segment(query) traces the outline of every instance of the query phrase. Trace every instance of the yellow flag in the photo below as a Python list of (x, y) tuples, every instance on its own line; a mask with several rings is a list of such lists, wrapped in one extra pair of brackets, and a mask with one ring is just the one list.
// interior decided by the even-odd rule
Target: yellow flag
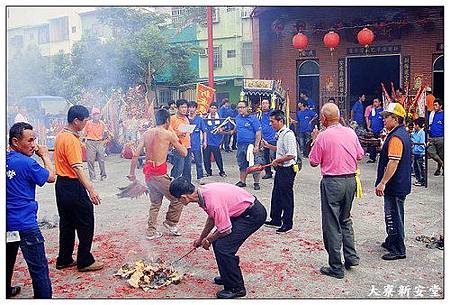
[(360, 171), (359, 167), (356, 171), (355, 179), (356, 181), (356, 188), (357, 186), (356, 193), (356, 198), (362, 198), (363, 193), (362, 188), (362, 186), (360, 178)]

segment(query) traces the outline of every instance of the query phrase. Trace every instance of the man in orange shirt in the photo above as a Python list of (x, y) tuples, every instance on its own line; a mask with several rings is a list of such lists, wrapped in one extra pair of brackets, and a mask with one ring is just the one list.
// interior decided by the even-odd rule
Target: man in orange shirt
[(171, 116), (170, 121), (170, 127), (175, 133), (178, 137), (180, 142), (188, 151), (187, 157), (183, 157), (176, 151), (174, 152), (173, 165), (171, 172), (171, 177), (176, 178), (182, 176), (186, 178), (191, 181), (190, 139), (190, 135), (186, 132), (182, 132), (180, 129), (181, 125), (190, 125), (189, 120), (187, 117), (188, 109), (188, 101), (184, 99), (179, 99), (176, 103), (178, 110), (176, 115)]
[(99, 164), (101, 180), (103, 181), (107, 177), (105, 167), (105, 142), (107, 138), (108, 131), (105, 123), (100, 120), (100, 109), (94, 107), (92, 110), (92, 119), (87, 122), (84, 130), (86, 143), (86, 147), (88, 167), (90, 179), (92, 181), (96, 181), (95, 166), (95, 160), (97, 160)]
[[(85, 126), (89, 117), (89, 112), (87, 108), (81, 105), (73, 105), (68, 112), (68, 125), (56, 136), (55, 143), (54, 159), (57, 178), (55, 188), (57, 206), (60, 219), (59, 228), (59, 254), (56, 263), (56, 269), (63, 269), (77, 265), (79, 271), (91, 271), (98, 270), (103, 268), (103, 263), (96, 261), (91, 253), (91, 249), (94, 232), (94, 217), (93, 204), (97, 206), (100, 202), (100, 197), (94, 189), (92, 184), (87, 178), (83, 170), (81, 143), (79, 139), (80, 133)], [(76, 262), (72, 257), (75, 240), (75, 232), (76, 230), (79, 242)]]
[(435, 97), (432, 93), (432, 91), (430, 87), (427, 87), (426, 90), (426, 104), (427, 110), (428, 112), (432, 112), (434, 109), (434, 102), (436, 98)]

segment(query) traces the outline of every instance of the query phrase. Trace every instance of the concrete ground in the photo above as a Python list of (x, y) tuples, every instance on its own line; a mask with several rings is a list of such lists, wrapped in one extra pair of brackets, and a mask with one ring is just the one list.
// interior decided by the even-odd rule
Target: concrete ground
[[(276, 235), (274, 229), (263, 227), (247, 240), (239, 251), (240, 263), (246, 284), (248, 298), (442, 298), (444, 285), (443, 250), (426, 248), (424, 243), (414, 240), (419, 235), (443, 234), (443, 176), (433, 177), (435, 163), (430, 161), (429, 188), (414, 187), (405, 204), (407, 258), (399, 261), (385, 261), (380, 258), (384, 252), (380, 245), (385, 237), (385, 229), (382, 199), (374, 195), (374, 184), (376, 173), (376, 164), (366, 164), (364, 159), (360, 166), (364, 192), (363, 198), (355, 200), (352, 212), (357, 250), (360, 256), (360, 265), (345, 273), (345, 278), (341, 280), (321, 275), (318, 268), (327, 264), (327, 254), (322, 243), (319, 182), (321, 178), (319, 168), (312, 168), (304, 161), (304, 168), (297, 176), (295, 183), (295, 210), (294, 229), (287, 235)], [(54, 298), (213, 298), (221, 287), (214, 284), (211, 279), (218, 274), (213, 252), (200, 248), (177, 264), (176, 269), (187, 274), (179, 285), (170, 285), (164, 289), (145, 292), (129, 287), (125, 280), (112, 276), (124, 263), (144, 259), (161, 259), (170, 262), (190, 250), (192, 242), (200, 233), (206, 219), (206, 213), (195, 204), (190, 204), (183, 211), (179, 225), (182, 236), (176, 237), (165, 235), (160, 239), (149, 241), (145, 239), (145, 233), (149, 201), (146, 196), (136, 199), (118, 199), (115, 195), (118, 191), (117, 187), (128, 185), (127, 176), (130, 162), (115, 155), (107, 157), (108, 180), (94, 183), (102, 199), (102, 204), (95, 208), (95, 235), (92, 251), (95, 257), (106, 264), (104, 270), (88, 273), (79, 273), (76, 269), (56, 270), (55, 263), (58, 251), (58, 228), (43, 229)], [(40, 207), (37, 219), (58, 220), (53, 184), (47, 185), (37, 190), (37, 197)], [(22, 286), (21, 298), (32, 298), (31, 280), (22, 256), (19, 252), (12, 284)], [(223, 153), (227, 178), (219, 177), (217, 168), (213, 165), (214, 176), (207, 178), (206, 182), (220, 182), (237, 183), (238, 173), (234, 153)], [(269, 211), (273, 179), (262, 180), (262, 190), (254, 191), (250, 186), (246, 189), (256, 195)], [(164, 220), (168, 201), (164, 201), (159, 217), (159, 224)], [(246, 183), (252, 185), (251, 176)], [(138, 177), (143, 182), (142, 172)]]

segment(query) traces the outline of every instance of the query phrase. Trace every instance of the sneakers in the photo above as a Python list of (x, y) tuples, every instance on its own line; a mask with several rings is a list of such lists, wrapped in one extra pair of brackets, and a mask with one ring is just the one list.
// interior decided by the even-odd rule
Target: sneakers
[(246, 183), (245, 183), (241, 181), (240, 181), (234, 185), (237, 185), (235, 186), (242, 187), (246, 187)]
[(331, 270), (331, 268), (327, 267), (321, 267), (320, 269), (320, 273), (325, 275), (333, 277), (338, 279), (342, 279), (344, 278), (344, 274), (342, 273), (337, 273)]
[(100, 180), (103, 181), (107, 179), (107, 175), (103, 175), (103, 177), (102, 175)]
[(258, 183), (254, 183), (254, 190), (260, 190), (260, 184)]
[(21, 287), (19, 286), (14, 286), (7, 289), (7, 297), (5, 298), (11, 298), (19, 294), (21, 290)]
[(384, 260), (392, 260), (405, 259), (406, 257), (406, 255), (402, 255), (390, 253), (386, 253), (388, 254), (384, 254), (381, 258)]
[(279, 224), (272, 221), (267, 221), (263, 224), (268, 227), (277, 228), (277, 229), (281, 227), (281, 223), (279, 223)]
[(416, 181), (414, 184), (414, 186), (425, 186), (425, 183), (420, 182)]
[(292, 228), (281, 226), (283, 227), (281, 227), (278, 229), (276, 231), (277, 234), (285, 234), (292, 230)]
[(56, 264), (56, 269), (60, 270), (63, 269), (73, 267), (77, 265), (77, 263), (75, 259), (73, 262), (67, 264), (61, 265)]
[(156, 231), (152, 234), (147, 234), (146, 237), (147, 240), (152, 240), (158, 238), (159, 238), (163, 235), (161, 234), (163, 233)]
[(213, 280), (215, 284), (220, 285), (224, 285), (224, 283), (221, 277), (222, 276), (218, 276), (213, 279)]
[(350, 270), (352, 268), (350, 267), (358, 266), (359, 264), (359, 262), (346, 262), (345, 261), (344, 266), (346, 270)]
[(273, 177), (272, 174), (266, 174), (260, 179), (269, 179)]
[(370, 159), (365, 163), (374, 163), (377, 161), (375, 160)]
[(104, 264), (102, 262), (96, 261), (95, 262), (88, 266), (81, 268), (78, 269), (78, 271), (83, 272), (94, 271), (102, 269), (104, 266)]
[(202, 185), (206, 184), (204, 183), (206, 182), (202, 179), (204, 178), (201, 178), (196, 180), (197, 184)]
[(434, 172), (434, 176), (438, 176), (441, 175), (441, 170), (439, 168)]
[(225, 290), (220, 291), (216, 294), (217, 298), (222, 299), (232, 299), (240, 297), (244, 297), (246, 294), (246, 289), (244, 288), (233, 288), (235, 289), (227, 290), (223, 289)]
[(178, 232), (178, 228), (175, 226), (171, 226), (169, 225), (165, 222), (163, 222), (164, 227), (169, 230), (170, 234), (174, 236), (181, 236), (181, 233)]
[(226, 173), (225, 172), (221, 172), (220, 174), (219, 172), (219, 176), (223, 177), (227, 177)]

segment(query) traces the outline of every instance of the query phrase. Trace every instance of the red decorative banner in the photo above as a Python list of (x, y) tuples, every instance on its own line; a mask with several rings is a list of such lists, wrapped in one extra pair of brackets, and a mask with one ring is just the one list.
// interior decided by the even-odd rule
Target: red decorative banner
[(201, 114), (205, 113), (208, 111), (209, 105), (213, 102), (215, 93), (215, 89), (212, 88), (207, 86), (200, 83), (198, 83), (196, 87), (196, 101), (198, 105), (198, 107), (197, 112)]

